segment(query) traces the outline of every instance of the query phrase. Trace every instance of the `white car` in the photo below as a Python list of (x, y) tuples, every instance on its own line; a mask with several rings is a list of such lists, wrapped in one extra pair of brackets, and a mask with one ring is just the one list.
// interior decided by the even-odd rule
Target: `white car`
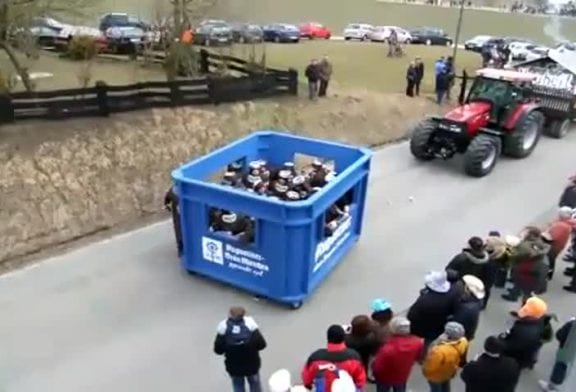
[(466, 41), (464, 45), (465, 49), (465, 50), (477, 52), (481, 52), (484, 45), (490, 40), (495, 37), (493, 37), (488, 35), (478, 35)]
[(352, 23), (347, 25), (343, 32), (343, 36), (345, 40), (350, 40), (354, 39), (363, 41), (368, 39), (374, 28), (372, 25), (363, 23)]
[(530, 61), (545, 57), (548, 53), (549, 48), (546, 47), (524, 42), (513, 42), (509, 44), (510, 55), (510, 59), (515, 62), (520, 61)]
[(412, 37), (410, 33), (406, 30), (396, 26), (376, 26), (373, 30), (369, 35), (369, 39), (374, 42), (383, 42), (387, 41), (390, 36), (392, 31), (396, 32), (398, 38), (398, 42), (403, 43), (409, 43), (412, 41)]

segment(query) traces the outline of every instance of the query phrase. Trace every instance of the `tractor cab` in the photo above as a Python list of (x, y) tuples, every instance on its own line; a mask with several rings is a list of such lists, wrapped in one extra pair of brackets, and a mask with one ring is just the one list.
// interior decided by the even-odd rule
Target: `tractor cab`
[(499, 124), (503, 122), (507, 115), (519, 105), (525, 103), (530, 100), (530, 86), (537, 76), (533, 74), (508, 70), (485, 68), (477, 71), (476, 76), (465, 101), (466, 104), (477, 102), (484, 102), (489, 104), (490, 118), (490, 123)]

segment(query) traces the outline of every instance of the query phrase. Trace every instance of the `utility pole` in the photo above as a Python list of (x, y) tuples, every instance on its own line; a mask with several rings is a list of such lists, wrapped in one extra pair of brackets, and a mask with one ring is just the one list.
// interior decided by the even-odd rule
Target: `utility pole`
[(463, 20), (465, 0), (461, 0), (459, 11), (459, 13), (454, 41), (454, 45), (453, 52), (452, 54), (454, 67), (455, 67), (458, 48), (458, 44), (460, 37), (461, 29)]

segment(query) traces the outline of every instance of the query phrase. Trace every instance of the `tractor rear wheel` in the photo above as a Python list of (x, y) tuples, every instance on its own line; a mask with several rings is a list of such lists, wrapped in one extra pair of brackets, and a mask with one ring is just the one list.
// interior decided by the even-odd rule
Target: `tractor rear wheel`
[(533, 111), (519, 120), (511, 134), (507, 135), (504, 141), (504, 154), (516, 159), (524, 158), (530, 155), (536, 147), (538, 143), (543, 130), (544, 121), (545, 119), (543, 114), (538, 111)]
[(485, 176), (491, 172), (495, 166), (499, 157), (501, 148), (501, 141), (499, 138), (489, 135), (481, 134), (474, 138), (469, 145), (464, 156), (464, 169), (467, 174), (473, 177), (481, 177)]
[(548, 127), (546, 128), (545, 133), (549, 136), (553, 138), (560, 139), (567, 135), (567, 134), (570, 129), (571, 123), (571, 119), (555, 119), (550, 122)]
[(416, 125), (412, 132), (410, 142), (410, 150), (413, 156), (419, 160), (426, 161), (434, 159), (434, 155), (430, 152), (429, 145), (432, 136), (436, 129), (436, 123), (432, 120), (426, 119)]

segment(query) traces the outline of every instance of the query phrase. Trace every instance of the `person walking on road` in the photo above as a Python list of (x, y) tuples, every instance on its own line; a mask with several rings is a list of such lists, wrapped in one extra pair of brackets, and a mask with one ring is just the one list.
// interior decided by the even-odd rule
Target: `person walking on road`
[(552, 332), (550, 322), (550, 316), (547, 315), (548, 308), (546, 303), (540, 298), (534, 296), (529, 298), (523, 306), (516, 312), (511, 312), (515, 320), (511, 329), (500, 336), (504, 342), (504, 354), (516, 360), (521, 369), (532, 369), (536, 363), (538, 354), (543, 344), (551, 339)]
[(542, 390), (546, 392), (552, 392), (559, 391), (560, 386), (562, 385), (570, 373), (573, 364), (576, 358), (576, 319), (574, 318), (565, 323), (556, 333), (556, 338), (559, 344), (558, 350), (557, 350), (555, 363), (553, 367), (552, 372), (548, 381), (542, 380), (538, 382)]
[(408, 310), (407, 317), (411, 323), (411, 330), (413, 334), (424, 339), (426, 347), (444, 332), (444, 328), (449, 318), (453, 313), (455, 305), (455, 301), (454, 297), (450, 291), (451, 286), (447, 279), (447, 273), (444, 271), (434, 271), (427, 274), (425, 278), (425, 289), (422, 290), (419, 297), (412, 306)]
[(232, 380), (233, 392), (246, 392), (245, 384), (248, 383), (250, 392), (262, 392), (261, 383), (259, 373), (261, 366), (260, 352), (266, 348), (266, 341), (261, 333), (257, 324), (253, 318), (246, 315), (245, 309), (241, 307), (231, 307), (228, 318), (220, 322), (217, 327), (217, 333), (214, 344), (214, 352), (218, 355), (224, 355), (226, 369)]
[(462, 279), (465, 284), (465, 291), (457, 305), (453, 314), (450, 320), (457, 322), (463, 326), (465, 330), (465, 336), (469, 342), (474, 339), (476, 331), (478, 327), (480, 316), (483, 306), (483, 300), (485, 296), (484, 284), (480, 279), (472, 275), (465, 275)]
[(420, 96), (420, 88), (424, 75), (425, 70), (424, 65), (421, 58), (416, 56), (415, 63), (416, 77), (414, 87), (415, 96)]
[(328, 86), (332, 76), (333, 71), (333, 67), (326, 54), (322, 59), (319, 64), (319, 76), (320, 74), (319, 88), (318, 97), (326, 97), (327, 93)]
[(302, 371), (302, 379), (304, 386), (310, 390), (314, 389), (329, 392), (337, 392), (332, 390), (333, 383), (340, 378), (340, 371), (346, 372), (352, 379), (357, 388), (362, 391), (366, 383), (366, 373), (360, 355), (355, 351), (346, 347), (345, 340), (345, 329), (340, 325), (331, 325), (327, 331), (327, 347), (317, 350), (310, 355), (306, 362)]
[(485, 296), (483, 300), (483, 308), (487, 305), (495, 277), (495, 271), (493, 263), (490, 263), (490, 258), (486, 250), (484, 242), (480, 237), (473, 237), (468, 240), (468, 247), (462, 250), (462, 252), (455, 256), (446, 267), (446, 271), (454, 271), (458, 273), (460, 277), (467, 275), (472, 275), (480, 279), (484, 283)]
[(308, 81), (308, 91), (310, 100), (315, 100), (318, 95), (320, 76), (320, 67), (318, 62), (316, 59), (312, 59), (310, 63), (305, 70), (305, 75)]
[(484, 353), (472, 361), (465, 365), (461, 373), (461, 378), (464, 382), (466, 386), (465, 392), (515, 392), (520, 376), (520, 367), (514, 359), (507, 357), (503, 355), (504, 345), (502, 341), (496, 336), (490, 336), (485, 340), (484, 347)]
[(451, 380), (456, 376), (458, 369), (464, 366), (467, 361), (468, 342), (464, 335), (465, 333), (464, 328), (461, 324), (454, 322), (448, 322), (445, 327), (445, 331), (430, 347), (423, 364), (423, 373), (429, 384), (430, 388), (430, 392), (450, 392), (451, 388)]
[(406, 392), (407, 384), (411, 371), (415, 363), (422, 360), (424, 356), (424, 343), (423, 339), (410, 334), (410, 321), (403, 317), (394, 317), (390, 323), (391, 337), (379, 350), (372, 364), (372, 371), (377, 384), (376, 392)]
[(164, 208), (172, 213), (172, 218), (173, 228), (174, 232), (177, 246), (178, 257), (182, 256), (183, 250), (183, 241), (182, 237), (180, 215), (179, 202), (179, 198), (175, 191), (174, 186), (172, 186), (165, 195), (164, 202)]
[(414, 97), (414, 91), (417, 80), (417, 72), (415, 62), (410, 62), (406, 73), (406, 96), (410, 97)]

